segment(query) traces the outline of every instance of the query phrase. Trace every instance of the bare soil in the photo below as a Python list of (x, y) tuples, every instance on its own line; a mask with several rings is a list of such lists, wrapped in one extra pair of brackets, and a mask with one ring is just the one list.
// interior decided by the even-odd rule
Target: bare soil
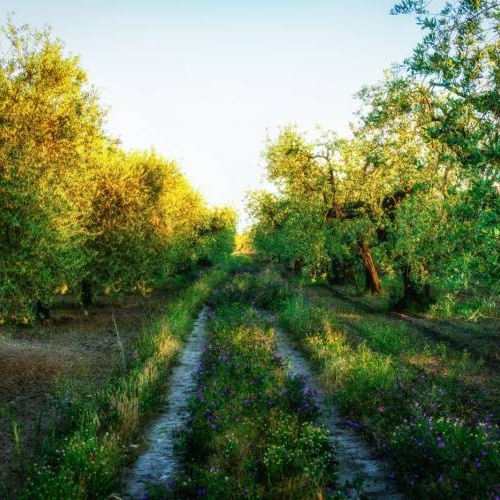
[[(98, 390), (121, 366), (122, 360), (113, 319), (114, 315), (126, 356), (130, 361), (136, 354), (133, 349), (134, 342), (146, 326), (165, 309), (167, 303), (176, 293), (174, 287), (156, 291), (148, 297), (128, 297), (118, 302), (106, 297), (101, 298), (86, 311), (69, 298), (59, 302), (51, 312), (52, 318), (32, 327), (0, 326), (0, 498), (15, 498), (16, 486), (22, 478), (23, 467), (35, 459), (45, 440), (56, 427), (60, 411), (64, 404), (64, 387), (72, 383), (91, 391)], [(15, 435), (15, 427), (19, 432), (19, 445), (17, 450)]]

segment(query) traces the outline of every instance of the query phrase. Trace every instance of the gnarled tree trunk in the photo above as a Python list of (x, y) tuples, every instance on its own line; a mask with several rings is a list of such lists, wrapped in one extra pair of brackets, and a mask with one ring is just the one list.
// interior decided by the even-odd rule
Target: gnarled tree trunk
[(395, 304), (394, 308), (397, 310), (411, 309), (424, 310), (432, 303), (432, 299), (430, 295), (430, 288), (429, 284), (419, 284), (412, 278), (410, 265), (405, 264), (400, 265), (403, 284), (403, 297)]
[(81, 285), (81, 300), (83, 307), (87, 308), (91, 306), (92, 304), (92, 285), (90, 280), (86, 278), (82, 280)]
[(358, 243), (359, 252), (362, 259), (364, 269), (365, 273), (365, 287), (366, 291), (377, 294), (381, 293), (382, 288), (380, 279), (372, 257), (370, 248), (366, 242), (361, 239)]
[(50, 310), (48, 307), (44, 306), (42, 302), (39, 299), (36, 303), (35, 312), (36, 318), (44, 320), (45, 319), (49, 319), (50, 317)]

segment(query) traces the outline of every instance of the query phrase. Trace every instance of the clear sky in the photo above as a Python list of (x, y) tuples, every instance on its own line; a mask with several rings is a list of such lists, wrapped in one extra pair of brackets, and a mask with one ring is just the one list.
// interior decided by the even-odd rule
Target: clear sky
[(301, 130), (312, 130), (317, 124), (346, 135), (358, 105), (352, 95), (364, 84), (374, 83), (382, 78), (384, 69), (410, 55), (413, 47), (420, 38), (420, 32), (411, 18), (388, 15), (395, 0), (97, 0), (0, 0), (0, 15), (3, 23), (9, 11), (14, 13), (14, 22), (40, 28), (49, 24), (55, 35), (65, 42), (68, 51), (79, 55), (92, 83), (100, 90), (102, 101), (109, 109), (107, 128), (111, 135), (120, 138), (125, 149), (154, 147), (160, 154), (178, 161), (191, 182), (211, 204), (229, 204), (240, 210), (246, 190), (258, 188), (264, 173), (260, 157), (267, 131), (274, 133), (279, 125), (295, 122)]

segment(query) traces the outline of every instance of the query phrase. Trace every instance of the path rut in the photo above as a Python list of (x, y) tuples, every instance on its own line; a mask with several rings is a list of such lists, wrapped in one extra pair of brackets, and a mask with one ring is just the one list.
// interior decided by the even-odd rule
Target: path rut
[[(148, 484), (168, 487), (168, 481), (173, 478), (179, 463), (174, 452), (174, 435), (186, 422), (189, 416), (187, 402), (196, 389), (196, 381), (195, 374), (200, 363), (207, 336), (206, 327), (208, 308), (204, 308), (200, 313), (184, 349), (178, 366), (174, 368), (170, 381), (170, 386), (166, 398), (168, 405), (167, 411), (146, 431), (146, 438), (150, 445), (148, 450), (138, 458), (128, 474), (123, 491), (123, 499), (135, 499), (142, 498), (146, 492)], [(294, 348), (286, 332), (277, 326), (274, 318), (270, 314), (262, 312), (263, 316), (273, 324), (276, 336), (277, 350), (289, 360), (289, 368), (291, 376), (302, 376), (306, 385), (313, 391), (315, 401), (322, 414), (318, 421), (328, 429), (336, 443), (336, 455), (339, 462), (339, 485), (352, 484), (359, 476), (364, 479), (361, 493), (363, 497), (372, 498), (401, 499), (402, 495), (396, 491), (394, 484), (387, 479), (385, 464), (375, 456), (373, 452), (356, 432), (342, 425), (342, 420), (336, 408), (325, 402), (325, 393), (317, 382), (308, 362), (300, 352)]]
[(355, 431), (342, 425), (342, 420), (336, 408), (329, 404), (325, 404), (325, 394), (321, 387), (316, 380), (309, 363), (299, 351), (294, 348), (286, 332), (276, 325), (276, 321), (271, 315), (264, 313), (265, 317), (273, 324), (276, 338), (277, 350), (289, 360), (289, 369), (292, 376), (302, 376), (306, 385), (313, 390), (315, 402), (322, 413), (318, 421), (328, 429), (336, 444), (336, 456), (338, 460), (338, 478), (340, 486), (353, 483), (359, 476), (364, 479), (361, 493), (363, 497), (391, 499), (403, 499), (402, 495), (395, 489), (395, 485), (388, 479), (386, 464), (376, 457), (372, 451)]
[(206, 327), (208, 308), (204, 307), (200, 313), (194, 325), (193, 330), (183, 350), (179, 364), (174, 368), (170, 380), (170, 386), (166, 398), (168, 405), (166, 412), (150, 427), (146, 434), (146, 438), (150, 445), (148, 450), (138, 458), (131, 470), (125, 483), (123, 494), (123, 499), (137, 499), (144, 496), (148, 484), (166, 486), (174, 474), (178, 465), (178, 461), (174, 451), (174, 433), (185, 424), (189, 416), (187, 406), (189, 398), (194, 392), (196, 388), (196, 381), (195, 374), (200, 363), (207, 336)]

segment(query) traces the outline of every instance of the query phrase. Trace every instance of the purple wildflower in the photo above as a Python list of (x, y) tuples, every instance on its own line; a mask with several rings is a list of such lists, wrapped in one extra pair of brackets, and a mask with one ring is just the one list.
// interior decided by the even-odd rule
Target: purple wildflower
[(438, 448), (443, 448), (445, 447), (445, 443), (443, 437), (440, 435), (438, 435), (436, 439), (437, 440)]

